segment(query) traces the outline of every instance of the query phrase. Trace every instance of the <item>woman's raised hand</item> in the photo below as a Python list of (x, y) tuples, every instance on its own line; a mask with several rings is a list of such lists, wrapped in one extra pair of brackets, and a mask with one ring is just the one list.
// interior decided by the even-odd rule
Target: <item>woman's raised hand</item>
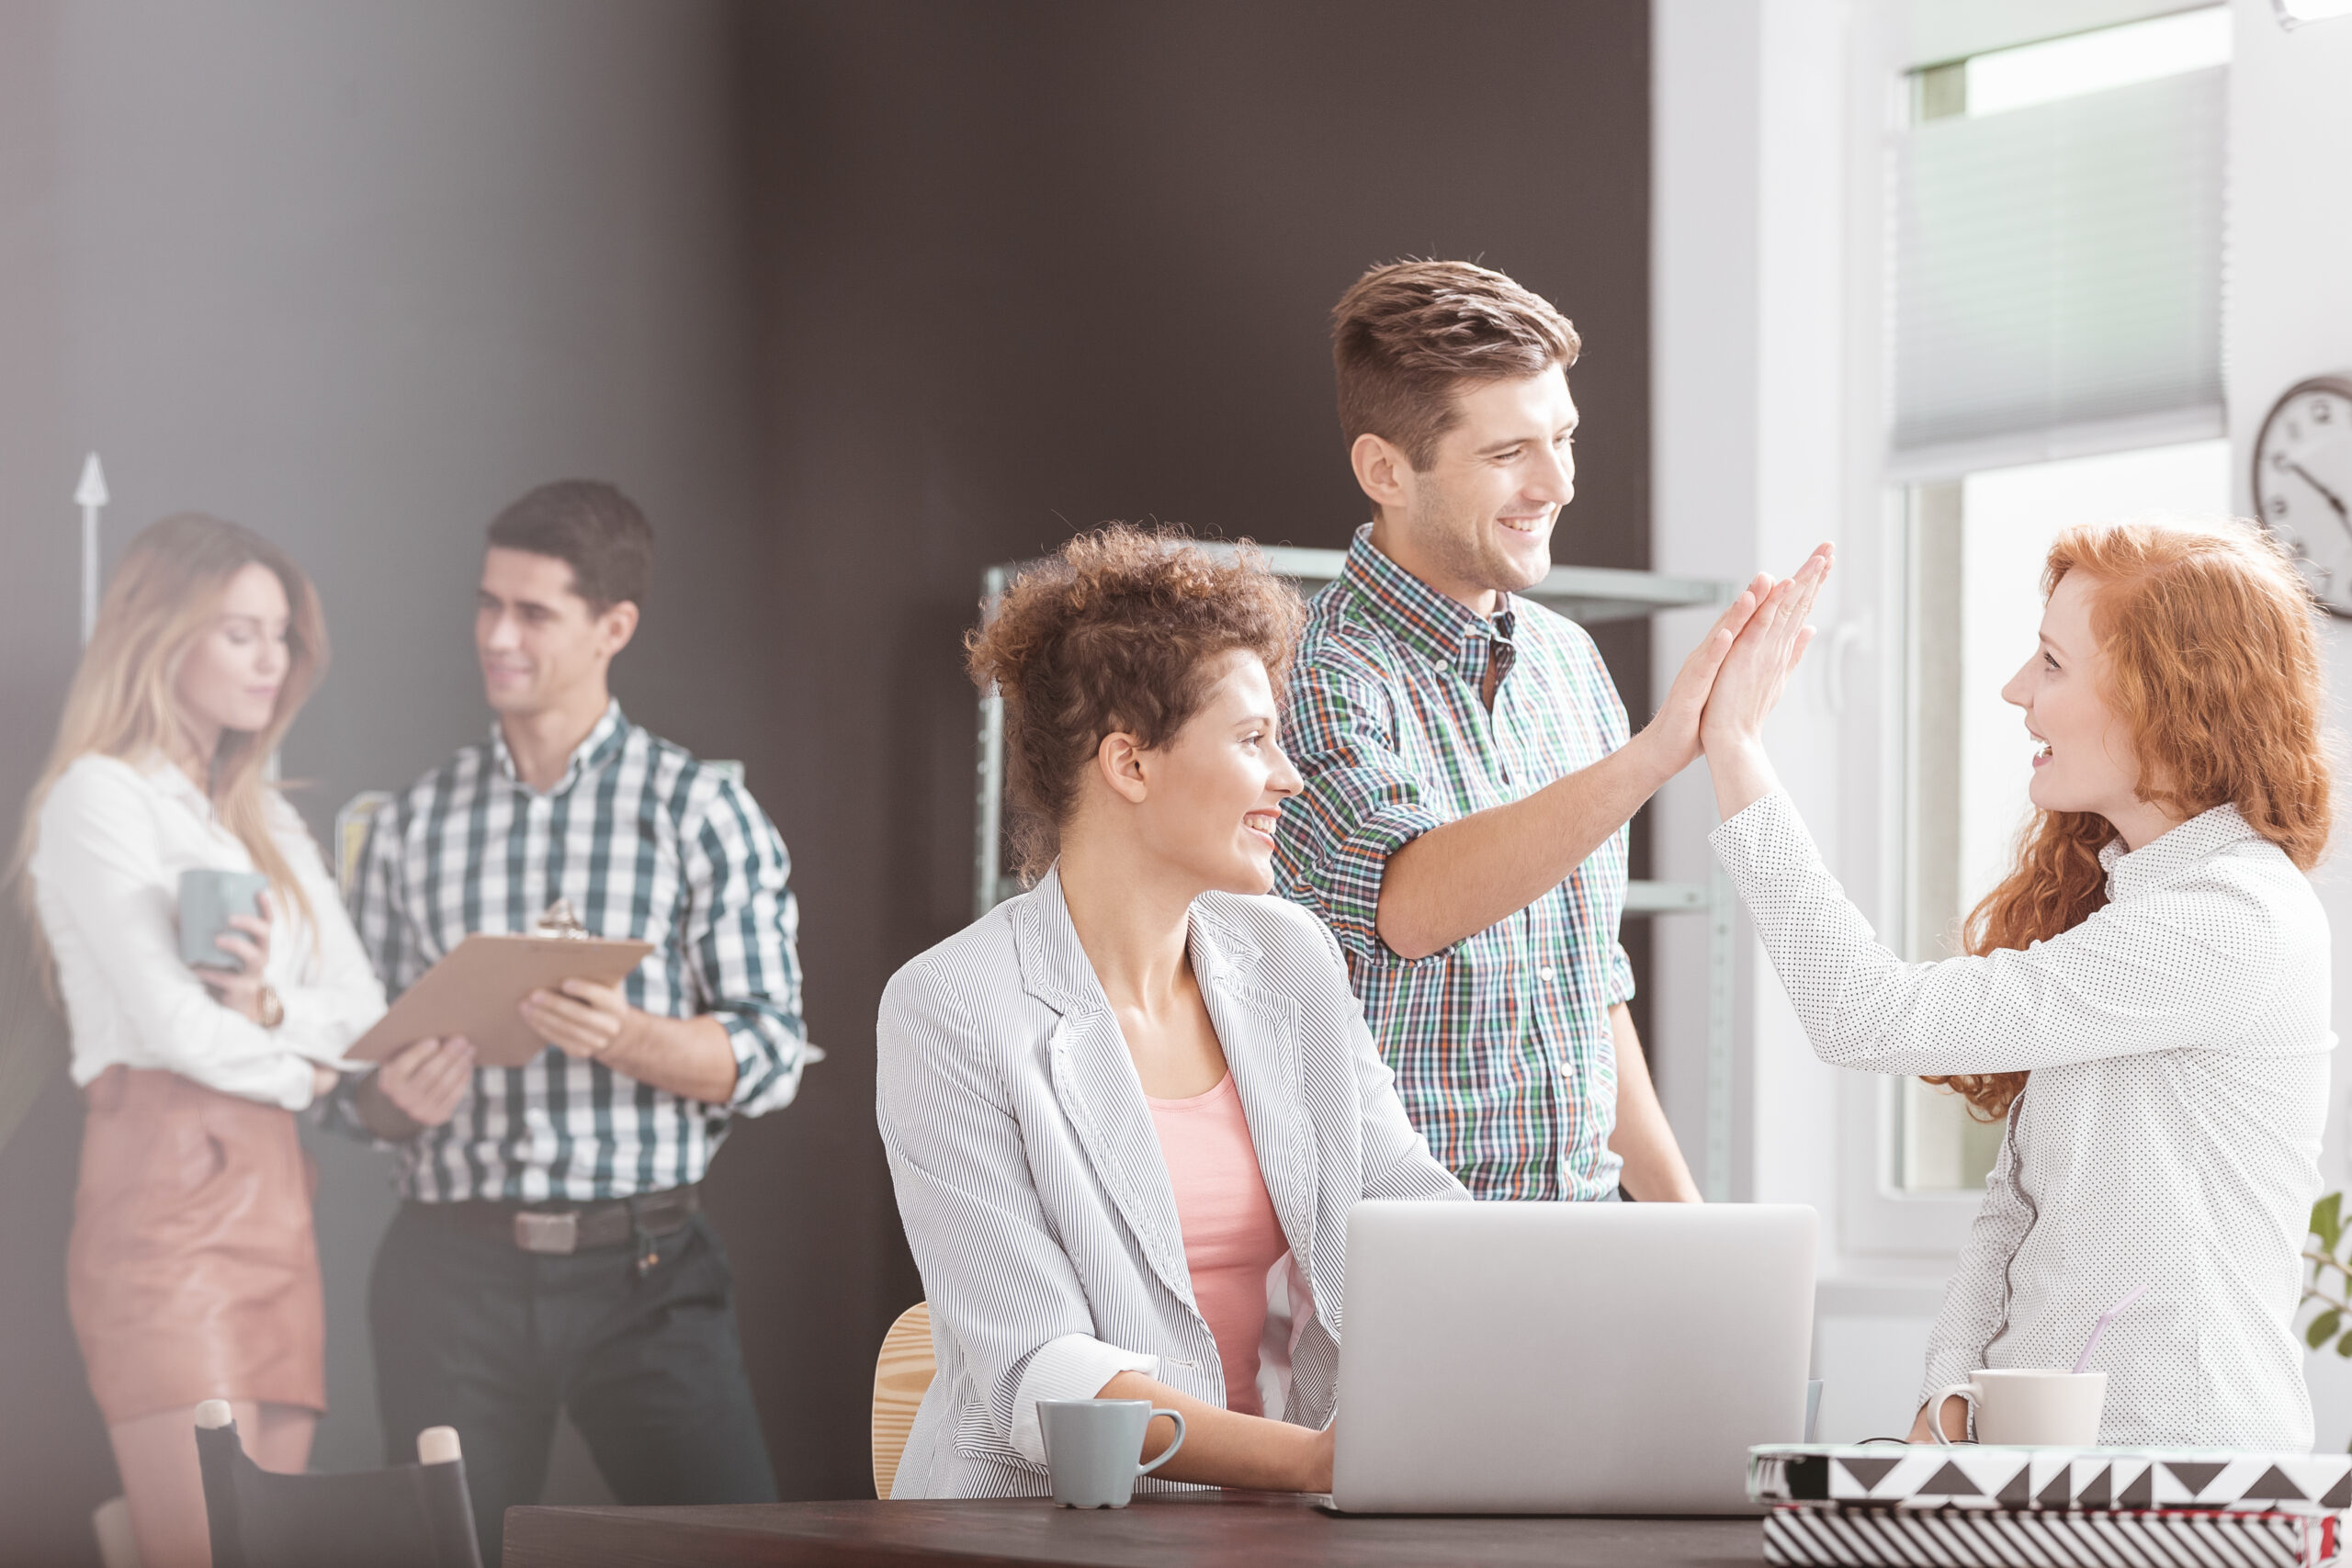
[(1762, 728), (1815, 632), (1806, 620), (1833, 561), (1833, 547), (1826, 543), (1815, 549), (1792, 578), (1771, 585), (1717, 671), (1701, 723), (1700, 737), (1713, 778), (1720, 812), (1726, 819), (1779, 786), (1761, 743)]
[(1770, 586), (1717, 670), (1701, 724), (1702, 746), (1711, 754), (1722, 748), (1759, 739), (1763, 723), (1780, 699), (1789, 678), (1815, 633), (1807, 619), (1833, 561), (1833, 547), (1824, 544), (1816, 547), (1793, 576)]
[(1759, 573), (1721, 615), (1705, 637), (1690, 652), (1655, 716), (1643, 732), (1648, 742), (1661, 750), (1667, 773), (1678, 773), (1697, 758), (1701, 749), (1700, 728), (1711, 689), (1726, 657), (1773, 584), (1770, 577)]

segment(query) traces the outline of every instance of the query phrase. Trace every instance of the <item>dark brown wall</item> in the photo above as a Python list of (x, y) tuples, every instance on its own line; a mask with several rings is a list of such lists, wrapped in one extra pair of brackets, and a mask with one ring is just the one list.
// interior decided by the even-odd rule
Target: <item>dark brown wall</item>
[[(737, 1261), (743, 1336), (786, 1496), (862, 1495), (872, 1360), (884, 1325), (921, 1291), (904, 1250), (872, 1117), (872, 1021), (888, 975), (968, 919), (973, 705), (957, 654), (986, 564), (1030, 556), (1106, 517), (1154, 517), (1268, 541), (1338, 547), (1362, 516), (1331, 414), (1324, 312), (1366, 264), (1409, 254), (1482, 257), (1564, 304), (1582, 332), (1580, 491), (1556, 542), (1564, 561), (1647, 564), (1647, 7), (1638, 0), (1440, 0), (714, 4), (662, 8), (534, 6), (113, 7), (70, 55), (141, 73), (76, 125), (75, 162), (47, 146), (53, 4), (9, 11), (1, 40), (0, 243), (0, 491), (12, 572), (0, 574), (0, 702), (17, 745), (0, 758), (6, 820), (48, 734), (72, 653), (70, 477), (84, 446), (100, 444), (116, 470), (115, 536), (175, 506), (209, 505), (282, 536), (319, 574), (338, 631), (338, 669), (288, 750), (322, 812), (352, 788), (405, 779), (481, 730), (464, 624), (481, 522), (527, 483), (596, 470), (641, 493), (665, 541), (654, 605), (616, 682), (636, 716), (707, 754), (741, 756), (794, 854), (813, 1036), (831, 1050), (793, 1109), (739, 1128), (715, 1168), (713, 1203)], [(0, 1562), (87, 1560), (86, 1510), (112, 1479), (62, 1311), (74, 1101), (61, 1089), (0, 1158)], [(379, 1166), (340, 1149), (321, 1203), (337, 1383), (322, 1463), (371, 1462), (359, 1284), (385, 1201)], [(1603, 638), (1624, 691), (1645, 693), (1645, 637)]]
[[(969, 919), (973, 700), (957, 659), (985, 565), (1031, 556), (1102, 519), (1156, 517), (1228, 536), (1336, 548), (1363, 517), (1332, 416), (1325, 313), (1364, 265), (1408, 254), (1483, 258), (1564, 305), (1588, 344), (1572, 380), (1584, 416), (1578, 494), (1556, 545), (1563, 561), (1647, 565), (1647, 6), (1638, 3), (1281, 3), (914, 5), (761, 5), (747, 65), (760, 132), (759, 205), (767, 230), (773, 523), (784, 566), (771, 613), (747, 635), (773, 662), (774, 698), (756, 717), (788, 747), (771, 801), (795, 852), (814, 1036), (831, 1050), (793, 1111), (741, 1132), (718, 1165), (718, 1206), (741, 1279), (745, 1337), (786, 1495), (857, 1495), (868, 1486), (865, 1435), (872, 1353), (889, 1317), (921, 1294), (901, 1241), (871, 1112), (873, 1010), (891, 970)], [(1643, 705), (1645, 637), (1607, 640), (1621, 686)]]

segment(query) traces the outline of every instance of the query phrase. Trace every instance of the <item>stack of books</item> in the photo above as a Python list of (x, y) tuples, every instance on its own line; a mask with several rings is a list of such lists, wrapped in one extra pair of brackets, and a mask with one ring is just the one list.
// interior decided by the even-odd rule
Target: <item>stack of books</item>
[(1748, 1495), (1765, 1508), (1764, 1543), (1767, 1561), (1797, 1568), (2212, 1568), (2218, 1564), (2320, 1568), (2337, 1562), (2352, 1497), (2352, 1455), (2169, 1450), (1883, 1445), (1770, 1445), (1751, 1450)]

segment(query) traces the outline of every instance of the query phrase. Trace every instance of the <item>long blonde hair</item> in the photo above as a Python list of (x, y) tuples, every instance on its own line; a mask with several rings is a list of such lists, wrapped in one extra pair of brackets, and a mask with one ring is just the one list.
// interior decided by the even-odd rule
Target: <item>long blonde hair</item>
[[(2045, 599), (2071, 571), (2093, 580), (2092, 627), (2109, 669), (2102, 697), (2125, 723), (2143, 770), (2139, 795), (2183, 820), (2227, 803), (2305, 872), (2324, 854), (2332, 821), (2331, 765), (2324, 734), (2325, 694), (2314, 610), (2295, 568), (2269, 538), (2250, 524), (2219, 525), (2133, 523), (2075, 526), (2059, 536), (2041, 576)], [(2025, 948), (2081, 923), (2106, 903), (2106, 875), (2098, 853), (2118, 834), (2097, 814), (2039, 811), (2028, 827), (2016, 868), (1970, 913), (1963, 934), (1969, 953)], [(1928, 1077), (1963, 1095), (1982, 1120), (2000, 1119), (2028, 1084), (2028, 1073), (2012, 1072)]]
[[(213, 761), (209, 795), (221, 822), (243, 842), (277, 897), (315, 931), (314, 909), (272, 833), (267, 761), (327, 665), (328, 643), (319, 599), (307, 576), (279, 548), (244, 526), (198, 513), (182, 513), (156, 522), (133, 539), (107, 589), (93, 634), (67, 693), (58, 733), (44, 770), (27, 801), (15, 864), (20, 897), (31, 900), (30, 878), (23, 873), (37, 844), (40, 810), (58, 778), (79, 758), (94, 754), (136, 761), (170, 750), (186, 731), (175, 688), (181, 660), (217, 615), (231, 581), (248, 565), (260, 564), (278, 579), (289, 604), (288, 666), (266, 727), (255, 731), (223, 730)], [(29, 922), (38, 942), (41, 928), (37, 915)]]

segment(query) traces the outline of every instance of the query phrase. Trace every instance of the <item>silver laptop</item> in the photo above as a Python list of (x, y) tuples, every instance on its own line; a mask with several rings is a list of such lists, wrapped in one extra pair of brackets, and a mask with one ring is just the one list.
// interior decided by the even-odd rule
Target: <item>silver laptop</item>
[(1337, 1412), (1334, 1507), (1365, 1513), (1685, 1514), (1751, 1512), (1744, 1483), (1749, 1446), (1801, 1439), (1810, 1351), (1817, 1220), (1806, 1206), (1363, 1201), (1351, 1212)]

